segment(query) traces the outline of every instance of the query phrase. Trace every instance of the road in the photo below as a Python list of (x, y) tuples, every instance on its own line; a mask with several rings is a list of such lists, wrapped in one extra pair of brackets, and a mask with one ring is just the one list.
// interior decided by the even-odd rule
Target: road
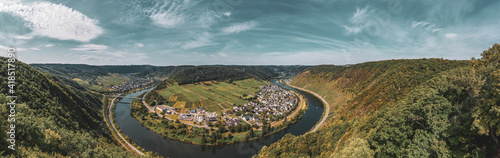
[(150, 112), (155, 112), (155, 109), (154, 108), (156, 107), (152, 107), (148, 105), (145, 101), (145, 99), (146, 95), (150, 92), (148, 91), (147, 93), (143, 95), (142, 100), (143, 104), (147, 107)]
[(292, 85), (286, 84), (287, 86), (304, 91), (310, 93), (314, 95), (322, 101), (326, 109), (325, 110), (321, 121), (315, 126), (311, 132), (314, 132), (321, 127), (321, 125), (325, 122), (328, 117), (330, 109), (330, 107), (327, 101), (322, 97), (316, 93), (306, 89), (298, 87)]
[(128, 149), (132, 149), (133, 151), (134, 152), (142, 156), (146, 155), (140, 151), (129, 143), (118, 131), (115, 126), (114, 123), (111, 118), (111, 113), (114, 102), (121, 94), (120, 94), (114, 98), (111, 103), (109, 107), (108, 118), (108, 122), (110, 122), (115, 132), (126, 144), (120, 143), (122, 144)]

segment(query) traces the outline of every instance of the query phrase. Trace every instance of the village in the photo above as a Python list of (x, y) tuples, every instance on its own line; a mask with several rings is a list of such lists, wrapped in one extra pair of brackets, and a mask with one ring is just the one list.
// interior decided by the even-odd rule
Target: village
[(131, 78), (131, 80), (127, 81), (125, 81), (117, 85), (112, 86), (112, 89), (117, 93), (122, 93), (128, 91), (151, 86), (157, 84), (159, 81), (152, 78)]
[(229, 109), (224, 109), (223, 111), (215, 112), (210, 112), (201, 107), (190, 109), (180, 109), (164, 105), (158, 105), (155, 109), (156, 113), (162, 118), (173, 120), (177, 119), (184, 123), (194, 126), (208, 128), (213, 125), (218, 124), (226, 126), (234, 126), (246, 124), (252, 125), (254, 127), (260, 127), (267, 123), (277, 121), (287, 116), (297, 104), (298, 100), (297, 96), (295, 96), (293, 92), (273, 84), (270, 84), (261, 86), (261, 90), (257, 95), (253, 94), (242, 96), (251, 102), (246, 103), (243, 105), (237, 105)]

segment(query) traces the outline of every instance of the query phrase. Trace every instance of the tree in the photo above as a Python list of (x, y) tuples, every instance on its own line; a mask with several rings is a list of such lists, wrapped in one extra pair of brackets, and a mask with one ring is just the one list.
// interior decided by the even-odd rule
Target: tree
[(482, 76), (485, 81), (484, 85), (482, 86), (478, 100), (478, 105), (475, 109), (473, 114), (474, 120), (473, 124), (474, 128), (478, 129), (478, 133), (481, 135), (485, 135), (490, 136), (492, 140), (496, 143), (497, 149), (500, 153), (500, 120), (498, 116), (500, 116), (500, 44), (495, 44), (493, 47), (486, 51), (481, 54), (483, 58), (476, 60), (473, 59), (472, 61), (475, 67)]
[(165, 110), (161, 112), (161, 118), (165, 118), (165, 115), (166, 111)]
[(356, 157), (361, 158), (373, 158), (375, 153), (372, 149), (371, 151), (369, 144), (367, 140), (359, 138), (354, 138), (349, 141), (347, 146), (339, 152), (332, 156), (335, 158), (352, 158)]
[(250, 129), (247, 133), (245, 137), (246, 141), (247, 140), (254, 137), (255, 136), (254, 133), (253, 128), (250, 128)]
[(207, 141), (205, 133), (203, 133), (202, 136), (201, 140), (203, 144), (207, 143)]

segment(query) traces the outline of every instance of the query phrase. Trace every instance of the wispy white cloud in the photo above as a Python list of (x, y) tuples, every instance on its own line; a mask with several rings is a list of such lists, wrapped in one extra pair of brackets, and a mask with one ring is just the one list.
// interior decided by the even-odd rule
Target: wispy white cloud
[(150, 58), (144, 53), (134, 53), (119, 51), (103, 51), (98, 53), (92, 52), (90, 52), (86, 54), (80, 55), (78, 56), (80, 60), (87, 61), (91, 60), (103, 62), (132, 62), (144, 60)]
[(52, 47), (56, 45), (53, 44), (47, 44), (43, 47)]
[(445, 38), (450, 38), (448, 39), (456, 38), (458, 35), (455, 33), (446, 33), (445, 36)]
[(31, 39), (34, 37), (32, 36), (27, 36), (17, 35), (19, 36), (14, 36), (14, 38), (19, 39), (26, 40)]
[(140, 48), (144, 47), (144, 44), (142, 43), (135, 43), (135, 46)]
[(173, 28), (177, 26), (185, 23), (189, 21), (191, 17), (191, 16), (188, 11), (194, 6), (195, 6), (201, 1), (186, 0), (184, 1), (179, 1), (161, 2), (157, 2), (154, 7), (153, 7), (146, 11), (150, 13), (149, 19), (150, 18), (153, 22), (153, 23), (161, 27), (168, 28)]
[(350, 20), (354, 23), (363, 22), (365, 21), (367, 17), (368, 7), (367, 5), (366, 7), (362, 9), (358, 8), (356, 8), (356, 12), (355, 12)]
[(223, 28), (222, 27), (222, 32), (225, 34), (239, 33), (240, 32), (247, 31), (252, 29), (258, 25), (258, 23), (254, 21), (249, 21), (247, 22), (232, 24), (230, 26)]
[(72, 48), (69, 50), (85, 51), (100, 51), (107, 50), (108, 48), (108, 46), (104, 45), (88, 44), (83, 44), (85, 45), (80, 45), (80, 46), (76, 48)]
[(211, 45), (213, 45), (216, 43), (212, 42), (213, 35), (207, 32), (205, 32), (195, 37), (195, 40), (186, 42), (183, 46), (182, 44), (182, 48), (186, 49), (190, 49), (200, 47)]
[(92, 19), (81, 13), (65, 6), (61, 4), (55, 4), (47, 2), (34, 2), (36, 3), (22, 4), (6, 4), (0, 3), (0, 12), (6, 12), (22, 18), (27, 22), (26, 26), (33, 30), (33, 35), (45, 36), (62, 40), (73, 40), (85, 42), (89, 41), (99, 36), (104, 30), (97, 25), (99, 21)]

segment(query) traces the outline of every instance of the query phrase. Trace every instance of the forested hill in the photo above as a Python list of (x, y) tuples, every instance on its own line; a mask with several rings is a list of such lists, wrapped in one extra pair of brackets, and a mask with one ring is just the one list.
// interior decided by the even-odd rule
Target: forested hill
[(156, 66), (146, 65), (105, 65), (101, 66), (97, 66), (100, 68), (105, 70), (110, 73), (117, 73), (121, 74), (132, 73), (140, 73), (146, 71), (150, 69), (156, 68)]
[[(21, 62), (17, 61), (15, 71), (15, 93), (17, 97), (15, 109), (15, 138), (16, 150), (14, 151), (7, 148), (6, 136), (5, 132), (0, 132), (0, 145), (0, 154), (4, 156), (21, 157), (59, 157), (63, 156), (76, 157), (124, 157), (133, 156), (124, 149), (114, 144), (104, 123), (100, 111), (102, 104), (102, 95), (92, 92), (79, 90), (65, 84), (60, 80), (54, 76), (42, 73), (30, 66)], [(2, 131), (7, 131), (10, 123), (6, 121), (11, 108), (5, 103), (11, 99), (6, 98), (9, 89), (7, 77), (7, 59), (1, 56), (0, 61), (0, 72), (2, 78), (0, 89), (0, 102), (4, 108), (0, 108), (0, 123)]]
[(166, 78), (170, 78), (176, 74), (178, 72), (186, 68), (195, 67), (193, 66), (161, 66), (159, 67), (153, 67), (151, 68), (136, 74), (135, 73), (135, 77), (152, 77), (166, 79)]
[(98, 66), (87, 65), (83, 64), (32, 64), (29, 66), (31, 66), (43, 72), (48, 73), (55, 75), (60, 76), (71, 79), (76, 78), (87, 79), (91, 79), (95, 78), (99, 76), (103, 76), (108, 75), (109, 72), (102, 68)]
[(278, 76), (278, 74), (271, 70), (257, 67), (233, 66), (198, 66), (196, 67), (192, 67), (186, 68), (180, 71), (174, 75), (171, 79), (175, 80), (180, 84), (186, 84), (198, 82), (203, 81), (217, 80), (218, 81), (228, 81), (241, 80), (250, 78), (263, 79), (267, 79)]
[[(308, 67), (308, 66), (293, 65), (289, 66), (271, 66), (273, 65), (265, 66), (248, 66), (226, 65), (220, 65), (218, 66), (165, 66), (153, 67), (142, 72), (136, 74), (135, 77), (156, 77), (164, 79), (171, 78), (177, 74), (185, 69), (190, 69), (187, 71), (196, 71), (196, 69), (200, 69), (209, 70), (206, 68), (214, 68), (218, 67), (221, 69), (230, 68), (222, 71), (228, 72), (233, 70), (228, 70), (230, 69), (242, 71), (262, 79), (266, 79), (280, 75), (295, 74)], [(202, 71), (197, 71), (200, 72)]]
[(308, 68), (293, 79), (292, 84), (315, 92), (324, 97), (329, 103), (331, 107), (330, 116), (324, 126), (315, 132), (299, 136), (287, 135), (282, 139), (268, 147), (264, 147), (256, 157), (411, 157), (498, 157), (500, 149), (499, 141), (500, 131), (500, 64), (500, 45), (496, 44), (490, 49), (482, 53), (482, 59), (475, 59), (468, 61), (455, 61), (438, 59), (394, 60), (363, 63), (349, 66), (331, 66), (327, 65)]

